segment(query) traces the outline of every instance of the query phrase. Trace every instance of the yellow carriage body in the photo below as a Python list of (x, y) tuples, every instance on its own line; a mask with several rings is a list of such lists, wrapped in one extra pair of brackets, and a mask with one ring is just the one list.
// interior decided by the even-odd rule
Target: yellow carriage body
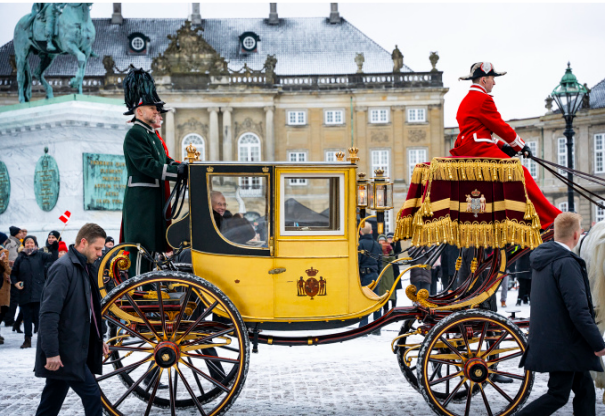
[[(168, 228), (168, 241), (175, 249), (185, 240), (190, 247), (194, 274), (208, 280), (219, 288), (231, 299), (246, 322), (295, 324), (294, 323), (346, 323), (366, 315), (380, 308), (389, 297), (388, 293), (378, 297), (370, 288), (361, 286), (359, 277), (356, 190), (356, 165), (347, 163), (306, 163), (237, 164), (195, 163), (190, 166), (189, 214)], [(266, 236), (260, 236), (264, 226), (257, 227), (256, 241), (243, 242), (221, 230), (216, 213), (212, 211), (213, 195), (219, 191), (227, 202), (227, 208), (238, 208), (238, 201), (245, 200), (244, 205), (256, 209), (266, 227)]]

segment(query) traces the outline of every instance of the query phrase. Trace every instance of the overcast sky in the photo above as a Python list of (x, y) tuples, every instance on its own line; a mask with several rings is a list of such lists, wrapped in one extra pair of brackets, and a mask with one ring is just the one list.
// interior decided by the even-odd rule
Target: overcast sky
[[(445, 126), (457, 126), (455, 116), (459, 103), (468, 90), (469, 82), (458, 81), (459, 76), (466, 75), (474, 62), (491, 61), (497, 71), (509, 71), (506, 76), (498, 78), (493, 93), (498, 108), (505, 119), (534, 117), (545, 113), (544, 99), (560, 81), (569, 60), (579, 81), (592, 87), (605, 78), (605, 4), (491, 4), (477, 3), (467, 4), (411, 3), (389, 4), (340, 3), (339, 7), (341, 15), (388, 51), (392, 51), (396, 43), (404, 55), (404, 63), (416, 71), (428, 71), (431, 67), (428, 57), (431, 51), (437, 51), (441, 58), (436, 68), (444, 72), (444, 83), (450, 90), (445, 97)], [(269, 3), (246, 3), (201, 3), (202, 18), (268, 17)], [(188, 3), (157, 3), (133, 4), (123, 3), (123, 17), (148, 17), (165, 18), (186, 17), (190, 7)], [(17, 21), (31, 10), (31, 3), (2, 3), (0, 7), (3, 24), (0, 28), (0, 45), (10, 41)], [(278, 3), (279, 17), (308, 17), (329, 15), (329, 3)], [(111, 3), (94, 3), (91, 17), (110, 17), (112, 12)]]

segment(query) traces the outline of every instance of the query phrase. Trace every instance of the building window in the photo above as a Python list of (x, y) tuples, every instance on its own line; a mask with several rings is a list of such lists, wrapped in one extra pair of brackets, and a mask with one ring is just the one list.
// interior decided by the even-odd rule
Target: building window
[(344, 150), (328, 150), (330, 151), (325, 151), (325, 161), (328, 162), (337, 162), (336, 153), (340, 152), (344, 152)]
[[(240, 138), (238, 142), (238, 160), (242, 162), (257, 162), (261, 161), (261, 156), (260, 139), (254, 133), (245, 133)], [(261, 196), (262, 194), (261, 178), (257, 177), (240, 177), (239, 182), (242, 196)]]
[(344, 124), (344, 111), (342, 110), (325, 110), (324, 115), (324, 121), (326, 125), (340, 125)]
[(389, 109), (383, 108), (379, 108), (381, 109), (371, 109), (370, 111), (370, 115), (369, 119), (370, 123), (375, 123), (380, 124), (389, 123)]
[(192, 144), (196, 149), (196, 150), (200, 152), (199, 161), (205, 161), (205, 150), (204, 139), (198, 134), (193, 133), (187, 135), (183, 138), (181, 147), (182, 153), (181, 160), (186, 160), (187, 154), (186, 147)]
[(595, 164), (595, 173), (604, 173), (605, 169), (604, 164), (605, 134), (596, 134), (594, 137), (594, 142)]
[(423, 108), (410, 108), (412, 109), (408, 109), (407, 115), (408, 113), (407, 121), (410, 123), (415, 123), (426, 122), (426, 110)]
[[(538, 167), (537, 163), (533, 160), (528, 158), (523, 158), (523, 164), (529, 171), (531, 175), (534, 179), (538, 179)], [(537, 156), (538, 148), (538, 141), (527, 141), (526, 143), (530, 148), (533, 155)]]
[(418, 149), (408, 149), (408, 154), (409, 182), (407, 183), (411, 183), (412, 176), (414, 168), (415, 168), (416, 164), (426, 162), (427, 160), (427, 149), (423, 148)]
[(305, 125), (307, 124), (306, 119), (306, 111), (288, 111), (287, 114), (287, 124), (290, 125)]
[[(307, 153), (299, 151), (297, 152), (288, 152), (288, 161), (293, 163), (302, 162), (307, 162)], [(307, 179), (299, 178), (294, 179), (289, 179), (289, 185), (299, 185), (301, 186), (309, 184), (308, 183)]]
[[(566, 144), (567, 140), (564, 136), (558, 139), (558, 164), (567, 167), (567, 146)], [(572, 168), (575, 169), (575, 136), (572, 140)], [(559, 170), (559, 174), (565, 174), (566, 172)]]
[(389, 176), (390, 158), (390, 150), (371, 150), (371, 172), (370, 177), (373, 177), (375, 175), (375, 171), (380, 168), (384, 170), (384, 176)]
[[(598, 206), (596, 206), (595, 209), (596, 210), (595, 221), (598, 222), (605, 220), (605, 209), (601, 208)], [(600, 201), (601, 204), (605, 204), (605, 201)]]
[(560, 202), (559, 205), (559, 210), (563, 212), (567, 212), (568, 210), (568, 203), (567, 201), (565, 202)]

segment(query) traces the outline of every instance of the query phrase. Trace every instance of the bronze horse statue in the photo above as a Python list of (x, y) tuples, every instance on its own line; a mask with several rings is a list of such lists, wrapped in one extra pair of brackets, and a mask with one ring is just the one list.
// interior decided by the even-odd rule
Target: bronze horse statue
[[(16, 58), (17, 70), (17, 77), (20, 102), (27, 102), (31, 100), (32, 78), (39, 80), (45, 89), (47, 98), (53, 98), (53, 89), (44, 77), (44, 73), (58, 55), (65, 54), (75, 55), (78, 61), (78, 69), (76, 74), (69, 82), (70, 87), (78, 89), (78, 93), (82, 95), (82, 85), (88, 58), (97, 56), (91, 49), (96, 36), (96, 32), (90, 16), (91, 3), (35, 3), (31, 14), (20, 19), (15, 28), (13, 39)], [(32, 75), (28, 59), (30, 52), (37, 54), (40, 58), (39, 65)], [(49, 32), (49, 18), (53, 27)]]

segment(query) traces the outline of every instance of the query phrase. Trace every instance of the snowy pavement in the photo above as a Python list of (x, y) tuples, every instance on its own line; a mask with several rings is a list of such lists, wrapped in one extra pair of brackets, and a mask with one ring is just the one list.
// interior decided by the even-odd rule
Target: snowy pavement
[[(409, 385), (400, 372), (396, 357), (390, 350), (390, 342), (399, 332), (399, 324), (393, 324), (383, 329), (381, 336), (369, 336), (339, 344), (294, 348), (279, 346), (259, 345), (259, 353), (251, 355), (250, 368), (244, 388), (228, 414), (233, 415), (311, 415), (315, 416), (332, 415), (403, 415), (426, 416), (433, 414), (421, 395)], [(0, 346), (2, 361), (0, 376), (0, 416), (30, 416), (35, 414), (45, 380), (34, 377), (33, 371), (35, 348), (24, 350), (19, 349), (24, 335), (12, 332), (3, 325), (2, 334), (5, 338), (5, 344)], [(61, 415), (84, 415), (83, 408), (77, 395), (70, 391), (62, 409)], [(547, 391), (547, 374), (537, 374), (529, 402)], [(505, 310), (522, 310), (517, 316), (529, 316), (529, 306), (515, 307), (517, 291), (509, 292), (508, 307), (499, 311), (507, 315)], [(130, 415), (144, 414), (144, 403), (136, 398), (130, 398), (126, 404)], [(603, 390), (597, 390), (597, 415), (605, 415), (605, 407), (602, 402)], [(572, 415), (571, 398), (569, 403), (555, 415)], [(154, 408), (154, 415), (169, 414), (168, 410)], [(403, 291), (399, 291), (400, 304), (408, 304)], [(193, 410), (181, 410), (178, 415), (197, 415)], [(482, 412), (475, 412), (473, 416), (479, 416)]]

